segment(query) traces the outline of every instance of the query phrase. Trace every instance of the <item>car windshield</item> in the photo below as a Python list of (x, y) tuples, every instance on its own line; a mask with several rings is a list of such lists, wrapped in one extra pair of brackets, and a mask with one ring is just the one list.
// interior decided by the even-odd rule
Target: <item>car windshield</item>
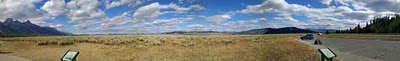
[[(58, 61), (63, 58), (73, 61), (313, 61), (320, 60), (322, 54), (318, 51), (330, 51), (330, 49), (320, 49), (331, 47), (332, 53), (327, 53), (325, 57), (333, 57), (334, 61), (400, 61), (400, 39), (400, 0), (0, 0), (0, 61)], [(333, 53), (339, 53), (338, 58)], [(74, 54), (68, 54), (68, 51), (69, 51)]]
[(306, 36), (313, 36), (313, 34), (306, 34)]

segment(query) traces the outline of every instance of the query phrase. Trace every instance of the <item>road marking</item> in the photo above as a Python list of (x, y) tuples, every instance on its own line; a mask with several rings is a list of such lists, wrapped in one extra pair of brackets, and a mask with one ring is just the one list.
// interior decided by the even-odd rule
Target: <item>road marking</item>
[(348, 54), (351, 53), (355, 52), (366, 49), (367, 48), (371, 47), (372, 46), (369, 46), (359, 49), (348, 52), (347, 51)]
[(390, 48), (390, 49), (378, 55), (373, 57), (375, 59), (376, 59), (383, 55), (387, 52), (392, 50), (394, 48)]

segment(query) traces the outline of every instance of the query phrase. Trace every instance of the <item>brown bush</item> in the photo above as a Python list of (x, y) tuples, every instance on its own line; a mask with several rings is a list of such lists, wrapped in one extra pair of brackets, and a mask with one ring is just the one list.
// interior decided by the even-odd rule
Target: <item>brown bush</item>
[(47, 41), (40, 41), (36, 43), (38, 44), (36, 45), (48, 45)]
[(55, 45), (59, 43), (56, 41), (49, 41), (46, 43), (53, 45)]
[(185, 47), (194, 46), (194, 43), (185, 43), (180, 46), (183, 46)]
[(71, 45), (75, 43), (68, 41), (67, 41), (61, 41), (56, 44), (58, 45)]
[(37, 45), (71, 45), (75, 43), (68, 41), (58, 41), (60, 42), (52, 41), (41, 41), (37, 42)]

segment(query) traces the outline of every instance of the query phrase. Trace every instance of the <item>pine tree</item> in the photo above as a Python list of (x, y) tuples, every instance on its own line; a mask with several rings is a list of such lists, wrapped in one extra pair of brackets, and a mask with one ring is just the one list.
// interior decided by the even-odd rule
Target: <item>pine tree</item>
[(358, 23), (356, 27), (345, 30), (339, 30), (335, 32), (340, 33), (400, 33), (400, 16), (399, 14), (396, 14), (393, 16), (376, 17), (365, 24), (367, 25), (365, 27), (361, 27)]
[(330, 33), (327, 29), (325, 32), (325, 34), (329, 34)]
[(360, 33), (361, 27), (359, 23), (354, 29), (353, 32), (356, 33)]

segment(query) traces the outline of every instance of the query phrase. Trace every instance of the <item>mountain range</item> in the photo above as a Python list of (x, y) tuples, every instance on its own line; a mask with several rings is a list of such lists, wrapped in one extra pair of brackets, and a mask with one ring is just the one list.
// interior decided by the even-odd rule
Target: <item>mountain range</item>
[(215, 34), (222, 33), (224, 34), (229, 33), (236, 33), (234, 32), (226, 32), (212, 31), (174, 31), (170, 32), (166, 32), (161, 34), (194, 34), (199, 33), (200, 34), (211, 33)]
[(180, 31), (166, 32), (162, 34), (186, 34), (201, 33), (217, 33), (232, 34), (275, 34), (290, 33), (314, 33), (317, 31), (314, 31), (306, 29), (301, 29), (294, 27), (286, 27), (282, 28), (268, 28), (258, 29), (254, 29), (246, 31), (236, 32), (227, 32), (211, 31)]
[(327, 32), (325, 31), (332, 32), (336, 32), (338, 30), (330, 29), (313, 29), (309, 28), (306, 30), (309, 30), (317, 32)]
[(57, 29), (49, 27), (42, 27), (32, 23), (28, 20), (25, 22), (21, 22), (17, 20), (13, 20), (12, 18), (7, 18), (4, 22), (0, 22), (0, 34), (3, 35), (67, 35), (67, 33), (59, 31)]
[(304, 29), (300, 29), (295, 27), (286, 27), (282, 28), (270, 28), (256, 29), (245, 31), (237, 32), (240, 34), (275, 34), (290, 33), (315, 33), (315, 31), (308, 30)]

